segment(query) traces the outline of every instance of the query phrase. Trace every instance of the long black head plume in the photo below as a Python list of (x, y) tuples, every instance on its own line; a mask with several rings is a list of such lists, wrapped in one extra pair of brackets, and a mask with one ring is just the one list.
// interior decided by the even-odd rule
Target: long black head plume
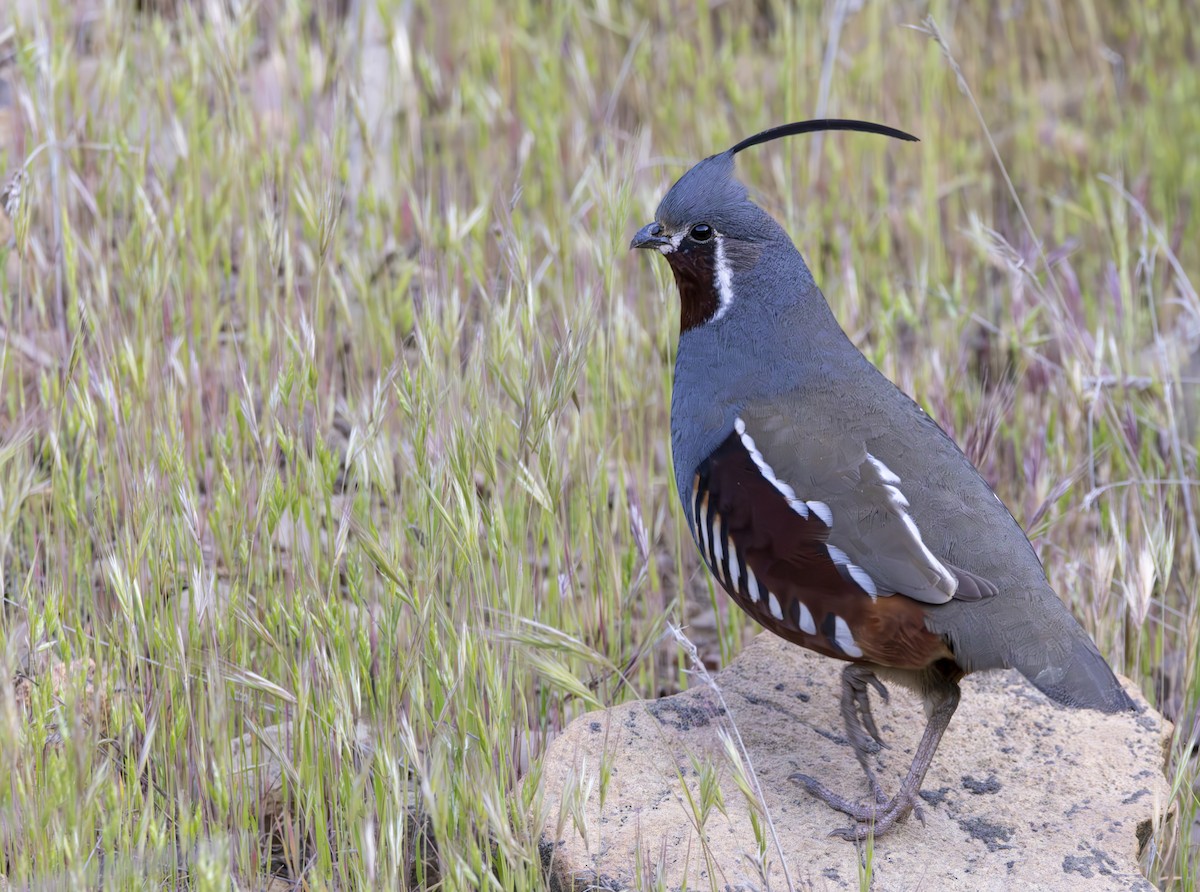
[(660, 202), (653, 223), (647, 225), (634, 237), (631, 247), (658, 249), (669, 255), (683, 244), (684, 233), (696, 224), (702, 223), (731, 238), (759, 239), (778, 229), (778, 225), (748, 199), (746, 188), (734, 178), (734, 156), (745, 149), (783, 137), (820, 131), (858, 131), (887, 136), (906, 141), (918, 141), (915, 136), (885, 125), (852, 119), (814, 119), (775, 126), (745, 139), (728, 149), (698, 162), (675, 183)]
[(775, 126), (742, 140), (728, 150), (728, 154), (735, 155), (748, 148), (784, 137), (822, 131), (855, 131), (873, 133), (907, 141), (919, 141), (917, 137), (893, 127), (876, 123), (852, 119), (814, 119)]

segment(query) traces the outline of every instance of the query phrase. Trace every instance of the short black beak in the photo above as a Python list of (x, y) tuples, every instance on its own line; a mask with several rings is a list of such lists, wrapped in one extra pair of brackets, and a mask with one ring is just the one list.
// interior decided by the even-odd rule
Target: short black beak
[(653, 249), (669, 243), (669, 239), (662, 236), (663, 228), (658, 222), (651, 222), (637, 232), (630, 244), (630, 249)]

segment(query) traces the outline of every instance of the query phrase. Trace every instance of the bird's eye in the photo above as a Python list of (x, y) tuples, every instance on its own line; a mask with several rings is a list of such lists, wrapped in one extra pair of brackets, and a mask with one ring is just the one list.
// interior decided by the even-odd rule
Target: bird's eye
[(698, 242), (704, 242), (709, 240), (713, 234), (713, 230), (709, 225), (701, 223), (693, 226), (690, 232), (691, 238)]

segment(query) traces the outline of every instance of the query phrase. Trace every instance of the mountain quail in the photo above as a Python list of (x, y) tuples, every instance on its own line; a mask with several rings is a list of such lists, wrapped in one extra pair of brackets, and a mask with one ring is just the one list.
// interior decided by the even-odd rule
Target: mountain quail
[[(678, 490), (690, 530), (708, 568), (736, 603), (767, 629), (796, 644), (844, 661), (841, 710), (850, 741), (873, 794), (866, 805), (841, 797), (807, 774), (792, 775), (807, 791), (856, 821), (835, 834), (851, 840), (884, 833), (913, 811), (923, 778), (960, 698), (959, 680), (972, 671), (1014, 667), (1058, 704), (1112, 712), (1134, 708), (1106, 662), (1050, 586), (1038, 558), (1020, 526), (948, 435), (915, 403), (873, 366), (843, 333), (800, 254), (778, 222), (749, 200), (746, 188), (734, 178), (734, 155), (747, 148), (784, 136), (821, 130), (859, 130), (915, 141), (915, 137), (882, 125), (850, 120), (817, 120), (772, 127), (696, 164), (673, 185), (630, 247), (661, 251), (673, 271), (682, 306), (671, 410), (672, 453)], [(878, 676), (909, 686), (924, 697), (928, 721), (910, 768), (894, 798), (884, 795), (867, 755), (883, 744), (871, 713), (867, 688), (888, 696)]]

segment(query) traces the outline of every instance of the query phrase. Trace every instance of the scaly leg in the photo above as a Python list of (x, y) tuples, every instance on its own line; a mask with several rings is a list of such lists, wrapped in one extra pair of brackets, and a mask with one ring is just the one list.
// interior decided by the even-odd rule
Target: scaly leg
[(848, 840), (863, 840), (873, 833), (877, 837), (883, 835), (913, 810), (923, 781), (941, 739), (960, 700), (960, 691), (957, 684), (948, 681), (937, 691), (929, 695), (935, 704), (909, 770), (898, 792), (890, 801), (861, 805), (835, 794), (814, 778), (801, 774), (794, 774), (790, 778), (804, 785), (808, 792), (832, 807), (851, 816), (857, 823), (851, 827), (835, 830), (832, 834)]
[(867, 778), (873, 795), (879, 804), (887, 803), (888, 799), (878, 782), (868, 757), (887, 747), (881, 737), (872, 715), (867, 688), (868, 684), (877, 691), (886, 704), (889, 699), (888, 690), (868, 667), (856, 664), (849, 664), (843, 669), (842, 684), (841, 711), (849, 739), (857, 759)]

